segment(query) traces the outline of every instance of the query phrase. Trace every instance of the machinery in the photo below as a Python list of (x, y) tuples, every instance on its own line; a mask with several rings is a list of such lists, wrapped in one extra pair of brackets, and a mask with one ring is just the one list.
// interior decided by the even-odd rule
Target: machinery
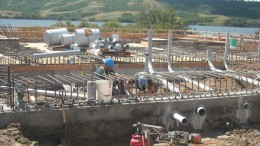
[(201, 143), (201, 135), (197, 133), (193, 133), (182, 131), (170, 131), (165, 133), (163, 132), (163, 128), (159, 126), (149, 125), (147, 124), (143, 124), (139, 122), (138, 122), (132, 126), (137, 127), (137, 128), (136, 132), (132, 135), (132, 139), (130, 141), (130, 146), (152, 146), (153, 144), (164, 143), (177, 145), (175, 144), (197, 143)]

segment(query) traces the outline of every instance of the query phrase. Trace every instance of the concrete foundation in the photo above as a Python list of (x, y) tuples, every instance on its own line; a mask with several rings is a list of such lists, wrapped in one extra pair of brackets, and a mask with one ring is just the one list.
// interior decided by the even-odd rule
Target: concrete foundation
[[(129, 141), (131, 138), (131, 134), (135, 132), (135, 130), (132, 125), (139, 121), (143, 123), (160, 126), (164, 127), (166, 131), (181, 130), (192, 131), (214, 131), (229, 130), (233, 128), (241, 126), (245, 127), (259, 124), (260, 122), (259, 106), (260, 100), (259, 95), (255, 95), (253, 96), (229, 97), (205, 99), (199, 99), (172, 101), (161, 101), (149, 103), (118, 104), (108, 105), (99, 105), (93, 106), (66, 108), (66, 114), (67, 124), (66, 124), (68, 136), (70, 139), (72, 145), (85, 145), (89, 144), (112, 145), (118, 144), (123, 145), (129, 145)], [(17, 122), (21, 124), (23, 129), (28, 136), (38, 139), (47, 138), (58, 141), (64, 134), (62, 118), (62, 110), (58, 109), (46, 109), (46, 110), (23, 112), (9, 113), (1, 113), (0, 128), (5, 128), (9, 123)], [(176, 121), (171, 119), (170, 114), (175, 111), (188, 118), (190, 122), (186, 127)], [(202, 105), (207, 111), (206, 117), (196, 117), (195, 109), (199, 106), (197, 105)], [(241, 105), (242, 102), (246, 102), (251, 106), (244, 110)]]

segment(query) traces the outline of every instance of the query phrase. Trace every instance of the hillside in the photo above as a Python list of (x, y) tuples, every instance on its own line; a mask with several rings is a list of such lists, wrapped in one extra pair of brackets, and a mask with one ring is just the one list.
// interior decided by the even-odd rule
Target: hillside
[(178, 16), (186, 19), (190, 24), (213, 25), (229, 25), (226, 20), (233, 18), (241, 18), (247, 22), (252, 21), (251, 25), (260, 26), (260, 2), (249, 2), (229, 0), (230, 1), (224, 0), (0, 0), (0, 17), (5, 18), (15, 18), (38, 19), (75, 20), (106, 21), (112, 19), (117, 19), (123, 22), (134, 22), (134, 15), (138, 13), (142, 8), (143, 3), (154, 5), (159, 8), (169, 9), (174, 8)]

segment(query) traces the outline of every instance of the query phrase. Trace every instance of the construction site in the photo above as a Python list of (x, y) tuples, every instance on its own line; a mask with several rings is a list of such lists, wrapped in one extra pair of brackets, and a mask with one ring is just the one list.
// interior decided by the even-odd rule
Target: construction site
[[(216, 32), (201, 32), (189, 30), (137, 30), (117, 29), (59, 28), (13, 27), (9, 25), (1, 25), (0, 34), (0, 129), (14, 127), (22, 130), (23, 134), (39, 145), (97, 145), (112, 146), (137, 145), (139, 137), (143, 146), (155, 145), (159, 146), (168, 145), (227, 145), (226, 141), (222, 143), (218, 140), (211, 139), (195, 141), (196, 135), (207, 137), (213, 133), (229, 132), (225, 137), (241, 133), (252, 133), (247, 140), (237, 138), (235, 142), (228, 145), (260, 145), (260, 134), (259, 130), (260, 116), (258, 112), (260, 108), (260, 75), (259, 71), (260, 65), (260, 37), (256, 34), (236, 34)], [(130, 90), (133, 94), (122, 94), (112, 95), (112, 84), (119, 78), (124, 83), (129, 80), (135, 80), (144, 75), (158, 84), (158, 90), (152, 94), (138, 94), (138, 89), (134, 87)], [(111, 76), (106, 80), (102, 80), (96, 76), (96, 69), (103, 65), (105, 58), (111, 58), (115, 61), (114, 69), (117, 74), (117, 78)], [(107, 38), (113, 39), (117, 42), (114, 46), (102, 47), (99, 41)], [(16, 142), (25, 145), (34, 144), (27, 140), (21, 140)], [(13, 141), (9, 140), (4, 145), (12, 145)], [(11, 123), (17, 123), (10, 126)]]

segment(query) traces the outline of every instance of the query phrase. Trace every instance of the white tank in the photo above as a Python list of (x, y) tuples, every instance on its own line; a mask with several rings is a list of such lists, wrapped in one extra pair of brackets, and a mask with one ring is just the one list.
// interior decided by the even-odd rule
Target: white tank
[(48, 46), (61, 45), (61, 35), (65, 34), (69, 34), (69, 30), (68, 32), (67, 28), (59, 28), (61, 29), (57, 29), (45, 30), (43, 34), (44, 36), (44, 40), (45, 42)]
[(92, 42), (96, 40), (100, 35), (100, 30), (98, 29), (91, 29), (85, 28), (83, 29), (76, 29), (74, 33), (75, 37), (74, 35), (74, 41), (77, 46), (88, 46), (90, 42)]
[(64, 46), (68, 46), (72, 44), (74, 44), (74, 34), (65, 34), (61, 35), (61, 44)]

